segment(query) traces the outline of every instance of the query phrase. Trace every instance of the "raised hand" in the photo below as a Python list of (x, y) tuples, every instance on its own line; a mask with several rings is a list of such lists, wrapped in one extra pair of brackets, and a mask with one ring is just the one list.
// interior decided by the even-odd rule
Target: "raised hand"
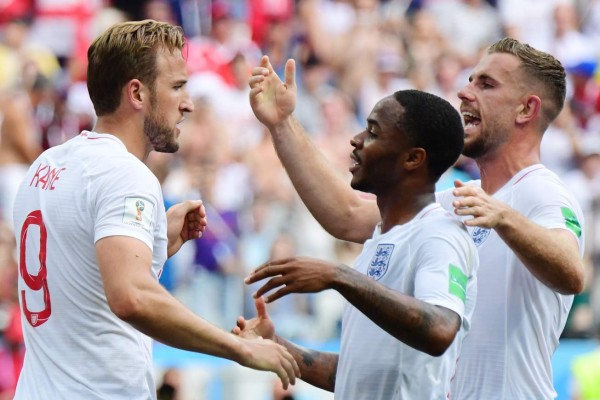
[(167, 212), (167, 222), (168, 254), (169, 257), (176, 253), (185, 242), (192, 239), (201, 237), (207, 225), (207, 221), (205, 208), (200, 200), (188, 200), (172, 206)]
[(237, 320), (237, 326), (233, 328), (232, 333), (244, 338), (257, 338), (261, 337), (265, 339), (275, 340), (275, 327), (267, 312), (266, 305), (264, 298), (260, 297), (254, 300), (257, 313), (257, 317), (247, 320), (240, 316)]
[(269, 61), (268, 56), (262, 56), (260, 66), (253, 69), (249, 82), (251, 90), (249, 95), (251, 108), (258, 120), (270, 129), (282, 122), (291, 115), (295, 108), (297, 89), (295, 78), (295, 62), (292, 58), (286, 62), (285, 69), (285, 83), (278, 77)]
[(265, 263), (252, 272), (245, 280), (245, 284), (250, 284), (267, 278), (271, 278), (253, 295), (257, 298), (270, 291), (279, 288), (276, 292), (266, 298), (266, 302), (271, 302), (290, 293), (310, 293), (319, 292), (323, 290), (334, 288), (336, 279), (339, 275), (340, 268), (346, 268), (345, 266), (307, 257), (295, 257), (285, 259), (277, 260)]

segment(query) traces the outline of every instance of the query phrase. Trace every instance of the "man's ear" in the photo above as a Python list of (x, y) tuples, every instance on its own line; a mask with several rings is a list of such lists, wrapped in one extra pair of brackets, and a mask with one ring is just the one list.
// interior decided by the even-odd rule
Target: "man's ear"
[(137, 79), (131, 79), (127, 84), (125, 88), (126, 93), (128, 101), (134, 109), (139, 110), (143, 108), (143, 104), (146, 98), (147, 88)]
[(525, 124), (535, 119), (540, 114), (542, 105), (541, 100), (538, 96), (534, 95), (528, 95), (524, 100), (524, 102), (519, 106), (518, 113), (516, 119), (516, 124)]
[(407, 170), (415, 170), (421, 167), (426, 161), (426, 151), (422, 148), (416, 147), (408, 150), (407, 156), (404, 162), (404, 168)]

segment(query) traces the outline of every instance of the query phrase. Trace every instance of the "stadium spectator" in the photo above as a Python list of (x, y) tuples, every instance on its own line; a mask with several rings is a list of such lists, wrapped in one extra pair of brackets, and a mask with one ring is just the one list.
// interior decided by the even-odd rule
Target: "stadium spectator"
[(501, 24), (499, 16), (495, 9), (484, 0), (458, 0), (456, 1), (446, 1), (434, 2), (426, 8), (432, 13), (436, 20), (442, 35), (447, 38), (453, 38), (449, 42), (452, 52), (467, 65), (472, 65), (476, 63), (479, 57), (481, 49), (486, 47), (491, 43), (501, 38)]
[(11, 228), (13, 223), (12, 218), (13, 205), (18, 186), (25, 175), (30, 165), (42, 150), (41, 144), (41, 128), (34, 114), (35, 108), (43, 97), (42, 93), (47, 89), (48, 81), (41, 74), (36, 74), (34, 79), (21, 89), (17, 88), (8, 91), (0, 92), (0, 141), (0, 216)]

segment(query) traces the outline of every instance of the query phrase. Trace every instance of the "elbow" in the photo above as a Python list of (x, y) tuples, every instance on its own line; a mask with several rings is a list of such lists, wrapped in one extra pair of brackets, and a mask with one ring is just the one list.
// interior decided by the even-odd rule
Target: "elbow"
[(429, 346), (423, 351), (432, 357), (438, 357), (442, 356), (452, 343), (455, 335), (453, 335), (451, 339), (445, 338), (439, 338), (433, 339)]
[(136, 291), (132, 290), (128, 292), (118, 293), (113, 294), (107, 298), (110, 310), (120, 319), (127, 322), (133, 322), (144, 308), (142, 304), (142, 300), (140, 296), (138, 296)]
[(370, 239), (372, 235), (378, 220), (371, 217), (365, 209), (358, 206), (350, 206), (349, 208), (341, 212), (338, 218), (335, 219), (335, 222), (325, 227), (329, 234), (338, 239), (363, 245), (366, 240)]
[(461, 325), (461, 321), (457, 314), (452, 313), (453, 318), (444, 318), (443, 320), (439, 320), (435, 328), (431, 333), (428, 342), (422, 351), (434, 357), (441, 357), (452, 344), (456, 337)]
[(584, 277), (579, 278), (581, 279), (576, 279), (573, 283), (571, 289), (571, 294), (580, 294), (584, 291), (585, 287), (585, 281)]
[(444, 326), (440, 325), (440, 327), (434, 333), (430, 338), (426, 346), (421, 350), (431, 356), (436, 357), (442, 356), (451, 345), (456, 337), (457, 331), (454, 326)]
[(579, 294), (583, 292), (585, 288), (585, 280), (584, 267), (581, 263), (571, 267), (572, 273), (564, 279), (561, 279), (555, 290), (561, 294), (566, 295), (575, 295)]
[[(363, 244), (367, 239), (359, 235), (356, 226), (346, 226), (336, 225), (326, 229), (328, 233), (337, 239), (344, 241), (351, 242), (359, 244)], [(348, 218), (342, 220), (351, 221), (352, 219)]]
[(567, 295), (576, 295), (582, 293), (585, 288), (585, 283), (583, 277), (571, 279), (566, 282), (560, 286), (557, 290), (560, 294)]

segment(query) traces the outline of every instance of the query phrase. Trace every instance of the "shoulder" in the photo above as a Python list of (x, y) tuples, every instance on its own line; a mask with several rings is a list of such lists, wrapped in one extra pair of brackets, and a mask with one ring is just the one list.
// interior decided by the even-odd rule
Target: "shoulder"
[(551, 204), (557, 201), (572, 204), (578, 203), (565, 184), (555, 173), (544, 167), (542, 167), (524, 175), (514, 183), (513, 190), (516, 202), (525, 202), (531, 205), (536, 205)]
[(417, 225), (417, 229), (420, 233), (419, 234), (423, 240), (431, 239), (436, 240), (440, 239), (447, 240), (447, 239), (454, 240), (465, 240), (470, 244), (472, 241), (466, 228), (462, 221), (451, 212), (447, 210), (438, 204), (436, 208), (422, 218)]
[[(447, 210), (453, 210), (452, 203), (454, 198), (453, 194), (454, 186), (445, 189), (440, 191), (436, 191), (435, 196), (436, 196), (436, 200), (440, 205)], [(470, 180), (464, 182), (465, 185), (472, 186), (481, 187), (481, 180)]]
[(99, 182), (103, 182), (115, 190), (118, 188), (123, 188), (129, 191), (141, 190), (148, 191), (160, 190), (160, 184), (157, 178), (149, 169), (149, 168), (138, 160), (125, 159), (116, 161), (114, 165), (108, 166), (101, 171), (96, 171), (100, 173), (99, 178)]
[(103, 140), (99, 139), (94, 141), (92, 146), (80, 146), (77, 151), (79, 152), (78, 156), (85, 165), (85, 172), (92, 184), (96, 184), (110, 189), (127, 188), (131, 190), (143, 188), (147, 190), (156, 190), (161, 188), (157, 178), (147, 166), (140, 160), (127, 151), (122, 144), (113, 140)]

